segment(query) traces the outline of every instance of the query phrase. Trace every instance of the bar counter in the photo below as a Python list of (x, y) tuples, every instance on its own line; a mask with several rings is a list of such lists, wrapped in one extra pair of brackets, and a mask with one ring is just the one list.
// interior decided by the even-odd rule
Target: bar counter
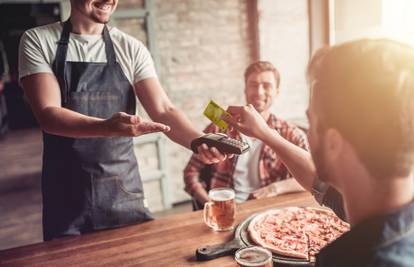
[[(61, 266), (65, 267), (78, 266), (147, 266), (151, 267), (160, 266), (236, 266), (232, 256), (227, 256), (209, 261), (199, 262), (195, 260), (195, 250), (201, 246), (222, 243), (233, 239), (233, 232), (214, 232), (203, 223), (202, 211), (198, 211), (174, 215), (149, 222), (115, 229), (99, 231), (81, 236), (68, 237), (32, 245), (0, 251), (0, 266), (34, 266), (51, 267)], [(318, 205), (311, 195), (306, 192), (301, 192), (264, 199), (248, 201), (237, 206), (237, 222), (241, 222), (252, 214), (272, 208), (291, 206), (306, 206), (317, 207)]]

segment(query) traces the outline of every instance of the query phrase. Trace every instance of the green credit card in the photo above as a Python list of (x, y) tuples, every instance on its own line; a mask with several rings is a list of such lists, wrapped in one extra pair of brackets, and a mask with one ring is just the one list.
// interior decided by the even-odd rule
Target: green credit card
[(229, 115), (231, 114), (227, 112), (216, 103), (212, 100), (210, 100), (209, 104), (208, 104), (203, 113), (206, 117), (210, 120), (222, 130), (226, 130), (228, 128), (228, 124), (220, 118), (224, 114)]

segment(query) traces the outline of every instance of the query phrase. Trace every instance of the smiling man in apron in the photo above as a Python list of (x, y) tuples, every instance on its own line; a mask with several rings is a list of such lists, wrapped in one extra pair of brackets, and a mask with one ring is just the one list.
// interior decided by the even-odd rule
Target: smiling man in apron
[[(44, 239), (48, 240), (66, 235), (77, 235), (92, 231), (148, 221), (153, 218), (145, 206), (141, 179), (133, 149), (132, 137), (159, 131), (165, 132), (174, 141), (188, 148), (192, 140), (203, 134), (191, 126), (187, 118), (172, 105), (158, 81), (150, 54), (142, 43), (115, 28), (109, 28), (106, 24), (117, 5), (118, 0), (71, 0), (71, 16), (67, 21), (38, 27), (25, 32), (21, 39), (19, 55), (19, 73), (22, 86), (43, 131), (44, 146), (42, 176), (43, 212), (43, 225)], [(200, 156), (205, 163), (222, 161), (226, 157), (213, 148), (209, 149), (204, 146), (200, 149)], [(161, 123), (143, 121), (138, 116), (134, 116), (136, 106), (134, 91), (152, 119)]]

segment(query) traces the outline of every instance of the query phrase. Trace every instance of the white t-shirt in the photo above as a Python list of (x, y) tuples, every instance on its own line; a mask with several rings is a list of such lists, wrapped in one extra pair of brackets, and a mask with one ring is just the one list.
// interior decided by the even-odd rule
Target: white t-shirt
[[(37, 73), (53, 73), (52, 66), (56, 54), (57, 46), (62, 30), (62, 23), (59, 22), (34, 28), (27, 31), (21, 37), (19, 49), (19, 81), (22, 77)], [(157, 77), (151, 56), (144, 44), (131, 36), (122, 32), (113, 26), (108, 30), (113, 43), (117, 61), (120, 65), (125, 75), (132, 85), (141, 80), (153, 77)], [(82, 35), (71, 33), (68, 46), (67, 61), (84, 62), (106, 62), (105, 44), (101, 34), (95, 35)]]
[(236, 202), (240, 203), (246, 201), (249, 195), (254, 191), (260, 188), (261, 186), (259, 178), (259, 169), (258, 167), (260, 154), (263, 142), (258, 139), (253, 139), (244, 135), (241, 135), (243, 141), (248, 143), (250, 147), (248, 151), (242, 154), (238, 157), (233, 176), (233, 184), (236, 195)]

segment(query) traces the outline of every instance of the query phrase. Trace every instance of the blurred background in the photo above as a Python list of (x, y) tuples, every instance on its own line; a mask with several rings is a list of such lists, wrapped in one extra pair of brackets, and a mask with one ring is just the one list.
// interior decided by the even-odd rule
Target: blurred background
[[(271, 61), (281, 72), (280, 97), (272, 108), (274, 113), (306, 129), (307, 125), (305, 114), (308, 98), (308, 90), (304, 74), (309, 57), (320, 47), (362, 37), (388, 37), (414, 44), (414, 1), (409, 0), (181, 0), (119, 0), (119, 6), (112, 18), (111, 24), (139, 39), (148, 47), (153, 57), (161, 83), (174, 104), (186, 113), (195, 126), (202, 129), (209, 123), (202, 113), (209, 100), (213, 99), (222, 106), (244, 104), (244, 84), (243, 73), (248, 64), (260, 59)], [(42, 241), (40, 180), (42, 147), (41, 134), (17, 81), (17, 53), (20, 36), (27, 29), (56, 21), (67, 19), (69, 12), (69, 0), (0, 0), (0, 75), (1, 79), (0, 92), (0, 250)], [(150, 209), (158, 217), (180, 212), (191, 211), (190, 197), (183, 190), (182, 171), (191, 153), (158, 134), (135, 138), (135, 146), (144, 182), (144, 188)], [(138, 115), (147, 116), (138, 106)]]

